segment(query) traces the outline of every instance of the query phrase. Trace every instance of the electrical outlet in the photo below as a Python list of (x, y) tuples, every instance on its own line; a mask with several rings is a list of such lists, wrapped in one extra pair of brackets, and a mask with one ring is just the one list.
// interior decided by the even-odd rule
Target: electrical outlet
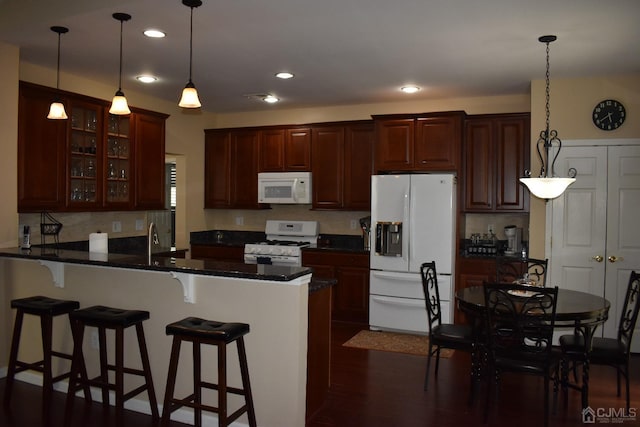
[(122, 226), (121, 221), (113, 221), (112, 224), (112, 232), (117, 233), (122, 231)]
[(144, 229), (144, 220), (142, 219), (136, 219), (135, 223), (135, 227), (136, 231), (140, 231)]
[(99, 340), (98, 331), (96, 330), (92, 330), (90, 334), (90, 344), (92, 349), (99, 349)]
[(350, 228), (353, 229), (357, 229), (358, 227), (358, 221), (354, 219), (352, 219), (350, 223)]
[(244, 225), (244, 220), (242, 216), (238, 216), (236, 217), (235, 218), (235, 223), (240, 226)]
[(495, 233), (494, 224), (489, 224), (487, 227), (487, 231), (489, 234), (493, 234)]

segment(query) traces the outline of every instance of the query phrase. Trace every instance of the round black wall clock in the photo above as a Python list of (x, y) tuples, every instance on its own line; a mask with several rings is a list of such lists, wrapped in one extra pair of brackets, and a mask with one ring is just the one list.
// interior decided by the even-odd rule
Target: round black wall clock
[(600, 102), (594, 107), (592, 117), (594, 125), (602, 130), (611, 131), (620, 127), (624, 122), (626, 118), (626, 113), (625, 108), (622, 103), (616, 100), (608, 99)]

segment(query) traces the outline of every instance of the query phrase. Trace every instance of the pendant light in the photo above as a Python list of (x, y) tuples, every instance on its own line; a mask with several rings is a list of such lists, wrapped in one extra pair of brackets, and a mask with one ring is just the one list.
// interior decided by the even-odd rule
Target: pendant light
[[(539, 41), (546, 44), (546, 124), (545, 129), (541, 131), (536, 147), (541, 164), (540, 176), (537, 178), (531, 178), (528, 171), (529, 177), (519, 179), (524, 184), (525, 184), (534, 196), (546, 200), (553, 199), (560, 196), (571, 183), (575, 182), (575, 169), (570, 169), (571, 178), (562, 178), (555, 176), (554, 165), (561, 149), (562, 143), (556, 130), (550, 130), (550, 83), (549, 60), (549, 44), (558, 38), (554, 35), (539, 36)], [(557, 150), (550, 163), (549, 155), (551, 149), (554, 145), (557, 146)]]
[(193, 9), (202, 5), (202, 0), (182, 0), (183, 4), (191, 9), (190, 29), (189, 62), (189, 78), (188, 82), (183, 90), (181, 98), (178, 105), (183, 108), (200, 108), (201, 105), (196, 88), (192, 81), (192, 59), (193, 25)]
[(123, 44), (122, 40), (123, 36), (123, 22), (131, 19), (131, 15), (124, 13), (114, 13), (112, 17), (120, 22), (120, 52), (119, 63), (120, 61), (119, 70), (119, 86), (113, 98), (111, 107), (108, 113), (115, 115), (127, 115), (131, 113), (125, 96), (121, 89), (122, 75), (122, 56)]
[[(60, 99), (56, 98), (52, 103), (47, 117), (48, 119), (61, 120), (68, 119), (68, 117), (65, 110), (64, 105)], [(57, 70), (56, 91), (59, 91), (60, 69), (60, 46), (61, 34), (65, 34), (69, 31), (68, 28), (60, 26), (54, 26), (49, 29), (58, 34), (57, 62)]]

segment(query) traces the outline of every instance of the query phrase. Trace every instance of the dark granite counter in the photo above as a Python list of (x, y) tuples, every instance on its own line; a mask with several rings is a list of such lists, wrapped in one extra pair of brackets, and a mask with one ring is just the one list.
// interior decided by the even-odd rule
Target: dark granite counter
[(286, 282), (311, 273), (311, 269), (304, 267), (292, 267), (238, 263), (212, 260), (193, 260), (154, 255), (150, 263), (146, 255), (116, 254), (117, 253), (101, 254), (90, 253), (85, 251), (59, 250), (41, 247), (24, 250), (18, 248), (0, 249), (0, 257), (4, 257), (61, 262), (64, 263), (135, 269), (152, 271), (186, 273), (200, 275), (228, 277), (258, 280), (281, 281)]

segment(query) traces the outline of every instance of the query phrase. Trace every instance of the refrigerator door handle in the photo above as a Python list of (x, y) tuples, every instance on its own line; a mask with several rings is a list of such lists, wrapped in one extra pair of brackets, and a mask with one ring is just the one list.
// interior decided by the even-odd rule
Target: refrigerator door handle
[(401, 275), (393, 272), (379, 271), (373, 271), (372, 269), (371, 274), (375, 277), (386, 279), (393, 279), (394, 281), (398, 281), (415, 282), (420, 280), (419, 273), (415, 273), (415, 277), (404, 273)]
[(406, 299), (394, 298), (394, 299), (378, 296), (372, 296), (373, 300), (379, 303), (397, 306), (416, 307), (426, 307), (424, 300), (410, 299)]

